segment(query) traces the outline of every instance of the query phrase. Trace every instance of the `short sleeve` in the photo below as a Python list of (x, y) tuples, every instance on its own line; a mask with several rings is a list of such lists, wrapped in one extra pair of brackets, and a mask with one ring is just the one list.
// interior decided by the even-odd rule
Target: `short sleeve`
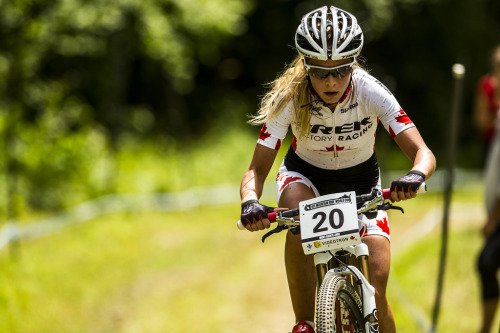
[(278, 150), (280, 147), (283, 139), (285, 138), (292, 120), (291, 107), (291, 103), (283, 109), (283, 110), (279, 115), (267, 121), (263, 126), (260, 133), (257, 143), (272, 149)]
[(384, 127), (390, 134), (393, 137), (407, 129), (415, 126), (411, 120), (401, 107), (392, 93), (379, 81), (372, 77), (371, 86), (373, 93), (373, 98), (371, 102), (372, 106), (376, 109), (375, 111), (379, 119), (382, 123)]
[(393, 138), (400, 133), (407, 129), (415, 126), (414, 124), (400, 106), (398, 110), (394, 109), (390, 112), (386, 111), (383, 118), (380, 118), (384, 126)]

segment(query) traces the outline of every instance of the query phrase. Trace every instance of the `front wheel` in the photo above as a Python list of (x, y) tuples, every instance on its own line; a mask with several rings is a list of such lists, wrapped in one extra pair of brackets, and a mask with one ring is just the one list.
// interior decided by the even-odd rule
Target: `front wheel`
[(351, 284), (347, 281), (345, 277), (336, 275), (329, 275), (324, 280), (319, 290), (316, 308), (316, 317), (317, 333), (340, 333), (351, 332), (365, 333), (363, 316), (361, 311), (362, 303), (360, 297)]

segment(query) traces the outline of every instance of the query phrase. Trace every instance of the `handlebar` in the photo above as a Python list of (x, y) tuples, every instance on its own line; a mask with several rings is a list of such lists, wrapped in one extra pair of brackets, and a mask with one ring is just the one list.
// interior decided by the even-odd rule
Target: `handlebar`
[[(427, 190), (427, 186), (425, 182), (422, 182), (422, 183), (419, 188), (418, 188), (416, 192), (417, 194), (426, 192)], [(389, 199), (391, 198), (390, 193), (390, 188), (387, 188), (382, 190), (382, 195), (384, 199)]]
[[(271, 223), (276, 222), (277, 213), (279, 212), (282, 217), (291, 218), (295, 216), (299, 215), (299, 208), (294, 208), (296, 209), (268, 213), (268, 218)], [(368, 194), (358, 195), (356, 197), (356, 203), (364, 203), (369, 201), (374, 200), (379, 192), (376, 189), (374, 194), (374, 192)], [(382, 196), (384, 200), (388, 200), (391, 198), (390, 193), (390, 188), (382, 189)], [(416, 193), (423, 193), (427, 191), (427, 187), (424, 181), (417, 190)], [(239, 230), (245, 230), (245, 227), (241, 221), (237, 221), (237, 226)]]

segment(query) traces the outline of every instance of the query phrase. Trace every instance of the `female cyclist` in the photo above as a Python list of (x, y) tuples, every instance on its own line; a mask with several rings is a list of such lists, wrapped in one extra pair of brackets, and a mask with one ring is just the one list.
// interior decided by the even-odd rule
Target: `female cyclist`
[[(303, 17), (295, 35), (295, 44), (299, 55), (272, 84), (269, 92), (264, 96), (258, 113), (250, 122), (263, 125), (251, 163), (243, 178), (241, 186), (242, 211), (241, 220), (250, 232), (271, 227), (266, 215), (273, 209), (259, 203), (265, 180), (272, 166), (282, 141), (290, 127), (293, 134), (292, 143), (278, 172), (276, 188), (278, 206), (289, 209), (298, 207), (299, 202), (325, 194), (355, 190), (358, 195), (370, 192), (371, 188), (381, 186), (380, 173), (374, 149), (376, 127), (380, 120), (402, 150), (414, 164), (408, 174), (392, 182), (391, 197), (395, 202), (416, 197), (416, 190), (424, 180), (431, 176), (435, 168), (435, 158), (424, 142), (415, 126), (386, 87), (359, 66), (357, 60), (363, 45), (363, 33), (354, 15), (333, 6), (314, 10)], [(314, 332), (314, 314), (316, 281), (313, 256), (306, 256), (302, 249), (300, 236), (288, 231), (285, 247), (285, 264), (292, 304), (297, 323), (292, 332)], [(363, 238), (370, 250), (369, 265), (373, 284), (376, 290), (376, 302), (381, 333), (395, 332), (394, 318), (386, 297), (386, 287), (389, 273), (390, 259), (389, 225), (386, 213), (381, 210), (376, 218), (370, 219), (363, 217), (369, 227)]]

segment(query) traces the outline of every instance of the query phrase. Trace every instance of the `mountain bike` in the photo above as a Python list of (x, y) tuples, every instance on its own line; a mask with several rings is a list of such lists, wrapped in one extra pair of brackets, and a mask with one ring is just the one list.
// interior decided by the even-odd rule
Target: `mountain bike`
[[(272, 234), (288, 229), (295, 234), (301, 233), (303, 250), (306, 255), (313, 254), (317, 273), (316, 318), (316, 333), (330, 333), (353, 332), (372, 333), (379, 332), (374, 288), (371, 284), (368, 263), (369, 250), (366, 244), (361, 241), (364, 230), (360, 230), (359, 214), (364, 214), (371, 218), (376, 216), (378, 210), (398, 209), (404, 212), (402, 208), (394, 205), (385, 199), (390, 199), (390, 189), (381, 190), (374, 188), (370, 194), (356, 195), (355, 191), (338, 193), (321, 196), (301, 202), (296, 209), (268, 213), (269, 221), (277, 223), (277, 227), (263, 236), (262, 241)], [(424, 182), (416, 193), (426, 192), (426, 186)], [(238, 229), (245, 229), (242, 223), (238, 220)]]

